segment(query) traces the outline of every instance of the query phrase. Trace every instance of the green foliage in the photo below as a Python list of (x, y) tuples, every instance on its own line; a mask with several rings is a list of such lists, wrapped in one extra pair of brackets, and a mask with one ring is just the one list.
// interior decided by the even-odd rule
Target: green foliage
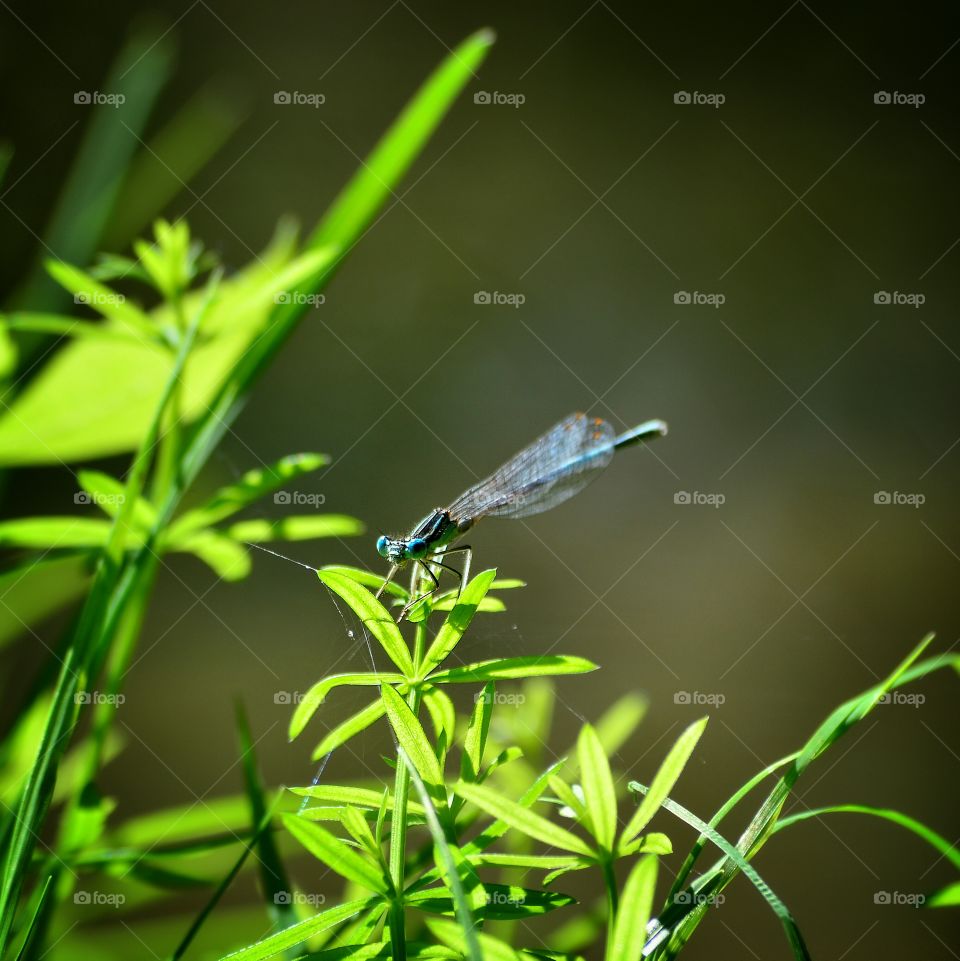
[[(313, 752), (320, 759), (377, 724), (396, 748), (370, 782), (270, 790), (263, 784), (246, 718), (237, 712), (243, 794), (116, 822), (118, 804), (98, 788), (102, 766), (122, 749), (110, 702), (87, 707), (81, 695), (90, 688), (120, 694), (163, 556), (191, 554), (228, 582), (250, 576), (254, 544), (359, 534), (362, 524), (348, 515), (255, 516), (256, 504), (329, 463), (324, 454), (301, 453), (259, 466), (211, 493), (193, 490), (210, 455), (303, 314), (305, 296), (325, 287), (491, 47), (492, 36), (484, 30), (463, 41), (425, 83), (304, 243), (283, 228), (255, 263), (227, 277), (183, 222), (155, 221), (153, 235), (88, 267), (98, 236), (118, 236), (152, 218), (150, 199), (170, 198), (170, 184), (152, 184), (126, 147), (118, 151), (114, 119), (99, 113), (80, 163), (86, 179), (69, 184), (48, 234), (58, 255), (28, 279), (27, 296), (0, 318), (0, 377), (47, 337), (63, 338), (22, 391), (9, 384), (0, 424), (0, 466), (50, 465), (133, 451), (123, 477), (80, 468), (75, 512), (0, 522), (0, 545), (18, 552), (17, 564), (0, 582), (22, 622), (0, 622), (0, 642), (86, 594), (52, 665), (0, 746), (4, 815), (0, 888), (0, 957), (36, 961), (50, 949), (54, 933), (73, 930), (65, 913), (77, 879), (90, 877), (124, 895), (119, 918), (191, 887), (208, 893), (195, 916), (174, 915), (183, 932), (169, 957), (183, 957), (201, 932), (217, 931), (221, 951), (250, 938), (218, 923), (226, 893), (243, 872), (257, 873), (270, 930), (223, 960), (252, 961), (276, 956), (351, 959), (571, 959), (602, 944), (606, 961), (668, 961), (682, 950), (722, 890), (743, 873), (780, 921), (795, 959), (809, 957), (796, 920), (754, 867), (755, 854), (774, 835), (811, 818), (858, 813), (904, 829), (960, 871), (960, 852), (944, 836), (899, 811), (845, 803), (781, 817), (796, 780), (890, 691), (960, 661), (949, 654), (921, 660), (929, 637), (884, 681), (837, 708), (799, 749), (757, 773), (706, 821), (671, 797), (707, 727), (704, 717), (683, 730), (647, 783), (627, 782), (616, 758), (643, 718), (647, 703), (634, 693), (617, 700), (552, 763), (546, 755), (556, 698), (551, 677), (591, 673), (599, 666), (578, 655), (547, 653), (460, 663), (457, 649), (479, 616), (505, 611), (503, 592), (524, 586), (491, 570), (409, 605), (423, 587), (415, 578), (409, 589), (352, 565), (319, 569), (320, 583), (345, 603), (370, 649), (371, 670), (320, 677), (293, 711), (288, 736), (299, 738), (321, 712), (335, 714)], [(226, 114), (203, 135), (197, 125), (210, 112), (208, 94), (157, 135), (158, 151), (197, 169), (233, 127)], [(166, 74), (168, 49), (138, 38), (120, 61), (140, 103), (128, 126), (139, 132)], [(286, 858), (304, 852), (342, 885), (343, 898), (307, 915), (292, 903)], [(656, 913), (657, 883), (674, 843), (660, 828), (669, 815), (698, 834)], [(721, 834), (720, 825), (767, 777), (777, 780), (736, 842)], [(582, 905), (554, 884), (571, 871), (589, 872), (602, 899)], [(369, 702), (347, 718), (335, 713), (344, 688), (367, 689)], [(928, 897), (931, 908), (960, 903), (960, 882), (950, 880)], [(112, 226), (109, 215), (118, 195), (135, 202)], [(711, 846), (718, 859), (694, 878), (698, 857)], [(548, 914), (571, 918), (548, 932), (537, 923)], [(65, 311), (69, 297), (85, 309), (82, 318)], [(409, 607), (406, 627), (393, 617)]]
[[(80, 162), (81, 178), (70, 183), (45, 246), (59, 255), (40, 264), (11, 311), (0, 316), (0, 374), (29, 359), (39, 339), (59, 337), (25, 385), (8, 385), (0, 423), (0, 466), (58, 465), (134, 451), (123, 478), (83, 469), (77, 476), (76, 511), (67, 516), (19, 518), (0, 524), (0, 545), (28, 553), (10, 575), (28, 618), (37, 621), (85, 591), (87, 595), (50, 668), (0, 752), (18, 765), (3, 781), (8, 797), (0, 881), (0, 957), (13, 948), (14, 934), (28, 936), (30, 957), (40, 957), (77, 880), (77, 868), (117, 878), (128, 904), (141, 904), (172, 885), (207, 883), (207, 877), (179, 870), (177, 858), (196, 858), (227, 869), (174, 955), (179, 957), (255, 848), (260, 862), (279, 873), (279, 853), (263, 833), (274, 831), (276, 799), (269, 803), (255, 773), (249, 736), (242, 736), (249, 810), (243, 824), (227, 830), (198, 822), (173, 841), (174, 815), (163, 815), (153, 825), (171, 843), (156, 850), (147, 837), (120, 845), (107, 825), (114, 804), (96, 790), (101, 766), (117, 749), (112, 733), (115, 701), (85, 709), (80, 693), (91, 688), (117, 694), (132, 659), (162, 556), (172, 552), (191, 553), (228, 581), (248, 576), (252, 566), (247, 543), (356, 535), (361, 524), (345, 515), (273, 518), (237, 517), (262, 497), (326, 463), (324, 455), (299, 455), (253, 470), (185, 512), (181, 507), (215, 448), (306, 310), (395, 188), (485, 54), (493, 39), (485, 31), (466, 40), (424, 85), (304, 244), (284, 228), (254, 263), (226, 277), (184, 222), (155, 221), (152, 238), (133, 242), (133, 256), (109, 255), (86, 267), (119, 193), (132, 189), (121, 177), (165, 74), (169, 45), (141, 38), (124, 55), (114, 75), (133, 107), (98, 113)], [(233, 126), (226, 113), (210, 138), (188, 136), (203, 111), (176, 121), (165, 148), (187, 154), (195, 170)], [(293, 930), (317, 934), (367, 910), (362, 901), (278, 932), (280, 950), (298, 942)], [(130, 174), (139, 194), (132, 217), (144, 217), (151, 185), (143, 166)], [(347, 805), (341, 819), (369, 855), (372, 838)], [(311, 850), (321, 850), (324, 829), (304, 818), (296, 824)], [(453, 734), (452, 706), (426, 685), (423, 692)], [(333, 738), (350, 736), (383, 713), (379, 708), (343, 724)], [(354, 865), (359, 855), (336, 839), (337, 865)], [(89, 731), (70, 749), (81, 715), (90, 717)], [(48, 813), (55, 798), (65, 802), (52, 833)], [(153, 199), (171, 197), (169, 185), (154, 186)], [(400, 664), (406, 678), (414, 674), (409, 652)], [(64, 309), (70, 297), (83, 317)], [(41, 834), (52, 837), (51, 845), (37, 846)]]

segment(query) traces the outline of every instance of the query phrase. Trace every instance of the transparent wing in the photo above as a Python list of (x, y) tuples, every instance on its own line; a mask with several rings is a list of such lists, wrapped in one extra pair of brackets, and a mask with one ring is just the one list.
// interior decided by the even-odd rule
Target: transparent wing
[(453, 520), (476, 519), (484, 516), (523, 517), (546, 511), (578, 493), (610, 462), (614, 453), (615, 431), (606, 421), (577, 413), (560, 422), (513, 457), (492, 475), (468, 490), (449, 506), (448, 510)]

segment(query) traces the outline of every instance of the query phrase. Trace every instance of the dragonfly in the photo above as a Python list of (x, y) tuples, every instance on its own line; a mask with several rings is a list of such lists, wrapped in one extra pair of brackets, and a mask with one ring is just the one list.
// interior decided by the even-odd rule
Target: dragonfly
[[(469, 577), (472, 546), (455, 543), (483, 517), (523, 518), (547, 511), (579, 493), (609, 464), (617, 450), (664, 436), (668, 426), (660, 419), (649, 420), (618, 435), (607, 421), (578, 412), (562, 420), (511, 458), (490, 476), (471, 487), (445, 508), (436, 508), (419, 522), (409, 535), (392, 537), (382, 533), (375, 544), (378, 554), (390, 562), (391, 567), (378, 593), (378, 597), (401, 569), (409, 563), (415, 564), (414, 589), (411, 593), (416, 593), (417, 571), (424, 571), (432, 588), (406, 604), (397, 618), (401, 621), (412, 607), (435, 593), (439, 587), (438, 570), (446, 570), (458, 578), (458, 589)], [(444, 562), (457, 552), (465, 554), (462, 572)]]

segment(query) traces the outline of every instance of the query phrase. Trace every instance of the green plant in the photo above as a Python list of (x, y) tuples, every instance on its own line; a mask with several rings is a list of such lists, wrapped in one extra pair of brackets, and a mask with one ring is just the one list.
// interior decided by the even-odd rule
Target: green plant
[[(85, 591), (81, 611), (1, 748), (7, 762), (0, 898), (0, 956), (40, 957), (58, 909), (70, 895), (76, 870), (108, 869), (125, 860), (145, 875), (144, 853), (124, 859), (101, 849), (113, 803), (96, 788), (100, 767), (115, 747), (111, 740), (114, 700), (130, 662), (163, 554), (173, 551), (192, 552), (228, 580), (250, 572), (246, 543), (356, 534), (362, 526), (347, 516), (290, 517), (276, 522), (232, 516), (283, 484), (326, 463), (323, 455), (301, 454), (252, 471), (189, 510), (182, 506), (208, 459), (317, 292), (323, 289), (417, 155), (488, 49), (493, 37), (485, 30), (465, 40), (429, 78), (304, 243), (288, 228), (247, 268), (227, 278), (191, 237), (185, 222), (156, 224), (154, 242), (135, 242), (133, 257), (108, 256), (89, 272), (59, 259), (45, 263), (48, 274), (77, 302), (93, 309), (96, 319), (78, 319), (37, 296), (36, 310), (14, 310), (1, 317), (5, 345), (15, 338), (64, 337), (62, 344), (14, 397), (11, 389), (0, 422), (0, 466), (68, 463), (134, 450), (132, 461), (123, 479), (92, 470), (77, 471), (78, 503), (96, 504), (105, 517), (69, 516), (22, 518), (0, 524), (0, 545), (30, 552), (5, 577), (9, 585), (33, 585), (29, 616), (39, 619)], [(117, 190), (116, 168), (109, 167), (110, 195), (99, 194), (83, 223), (94, 228), (72, 241), (84, 252), (102, 235)], [(64, 803), (52, 848), (37, 844), (53, 803)], [(261, 821), (267, 811), (248, 765), (248, 792)], [(136, 103), (143, 114), (154, 94), (158, 76), (148, 70), (149, 90)], [(81, 714), (91, 713), (91, 732), (73, 744)], [(92, 184), (84, 180), (79, 193), (68, 193), (67, 206), (82, 204)], [(202, 834), (186, 845), (192, 852), (214, 848)], [(95, 689), (108, 696), (86, 711), (86, 692)], [(154, 867), (154, 881), (173, 883), (178, 876)], [(93, 140), (92, 154), (109, 141), (114, 126)], [(134, 284), (144, 307), (124, 293)], [(46, 585), (65, 583), (42, 598)], [(5, 368), (12, 368), (14, 354), (6, 351)]]
[[(298, 737), (330, 693), (343, 686), (372, 687), (378, 692), (369, 705), (332, 728), (319, 743), (313, 756), (323, 757), (386, 715), (396, 745), (393, 786), (320, 785), (292, 790), (321, 804), (282, 816), (283, 827), (320, 861), (346, 881), (351, 894), (341, 902), (225, 957), (233, 961), (257, 961), (309, 943), (312, 958), (460, 957), (505, 959), (570, 957), (596, 937), (599, 919), (604, 926), (607, 961), (638, 961), (644, 949), (659, 961), (675, 957), (733, 877), (743, 872), (781, 921), (795, 959), (809, 958), (797, 922), (750, 862), (772, 833), (811, 817), (843, 810), (878, 816), (905, 826), (960, 868), (960, 852), (938, 834), (906, 816), (861, 805), (833, 807), (781, 819), (780, 812), (799, 776), (845, 732), (864, 718), (888, 692), (960, 660), (948, 655), (918, 660), (932, 639), (927, 637), (883, 682), (837, 708), (800, 750), (766, 768), (739, 789), (707, 823), (669, 797), (707, 725), (704, 717), (682, 732), (648, 785), (630, 781), (629, 790), (642, 798), (632, 813), (622, 816), (608, 753), (639, 720), (635, 702), (618, 703), (597, 726), (583, 725), (573, 755), (532, 774), (518, 797), (511, 797), (505, 773), (523, 760), (518, 744), (495, 745), (489, 735), (499, 682), (591, 671), (596, 665), (573, 656), (506, 658), (446, 667), (477, 611), (503, 609), (490, 592), (520, 584), (495, 580), (495, 571), (484, 571), (463, 588), (428, 601), (408, 647), (393, 617), (367, 588), (382, 585), (381, 577), (349, 567), (318, 570), (321, 582), (349, 605), (368, 637), (390, 661), (390, 670), (376, 669), (375, 647), (369, 647), (373, 671), (324, 677), (312, 687), (291, 718), (290, 738)], [(561, 929), (556, 940), (521, 947), (484, 930), (493, 922), (528, 920), (549, 912), (574, 909), (575, 899), (552, 889), (553, 882), (571, 871), (596, 870), (606, 891), (602, 909), (589, 909), (577, 935)], [(700, 833), (652, 923), (659, 857), (673, 852), (670, 838), (648, 826), (662, 809)], [(737, 842), (728, 841), (719, 831), (720, 824), (760, 782), (783, 769), (781, 776)], [(459, 718), (445, 687), (478, 684), (470, 717)], [(541, 888), (479, 877), (489, 871), (545, 872)], [(717, 848), (721, 858), (694, 880), (691, 870), (707, 845)], [(557, 808), (581, 830), (576, 833), (533, 809), (538, 804)], [(418, 590), (415, 582), (410, 593), (394, 583), (385, 588), (399, 606)], [(436, 610), (450, 611), (430, 643), (427, 624)], [(932, 897), (937, 904), (956, 902), (956, 882)], [(509, 848), (515, 838), (547, 848), (546, 854)], [(459, 746), (458, 776), (449, 775), (451, 745)], [(411, 840), (426, 827), (425, 845), (414, 848)], [(620, 884), (615, 866), (623, 862), (626, 878)], [(419, 718), (424, 709), (430, 720), (429, 730)], [(489, 850), (502, 839), (506, 851)]]

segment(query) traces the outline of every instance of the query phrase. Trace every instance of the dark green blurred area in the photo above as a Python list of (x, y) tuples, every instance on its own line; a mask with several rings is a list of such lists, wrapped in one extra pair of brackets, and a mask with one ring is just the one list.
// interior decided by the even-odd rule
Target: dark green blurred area
[[(453, 497), (563, 415), (582, 408), (623, 428), (656, 415), (670, 422), (670, 436), (645, 452), (625, 452), (587, 492), (552, 513), (523, 522), (487, 521), (471, 534), (476, 564), (528, 580), (528, 589), (507, 596), (508, 613), (481, 618), (457, 653), (469, 660), (498, 654), (577, 653), (598, 661), (603, 671), (562, 682), (557, 751), (619, 694), (642, 688), (652, 705), (640, 734), (620, 754), (629, 776), (647, 779), (682, 726), (707, 709), (714, 717), (676, 798), (705, 817), (756, 769), (795, 748), (834, 705), (883, 677), (929, 628), (945, 650), (957, 641), (960, 331), (956, 328), (960, 127), (957, 122), (960, 14), (942, 5), (648, 7), (626, 4), (306, 4), (271, 10), (204, 3), (101, 7), (95, 24), (85, 12), (42, 3), (2, 17), (5, 135), (18, 148), (3, 194), (4, 290), (17, 285), (83, 128), (73, 91), (95, 88), (135, 19), (154, 15), (178, 46), (178, 73), (161, 100), (158, 123), (211, 77), (249, 114), (236, 135), (170, 208), (235, 269), (261, 249), (284, 212), (310, 227), (445, 49), (481, 24), (495, 27), (500, 39), (471, 91), (523, 95), (521, 107), (462, 99), (407, 179), (398, 202), (370, 229), (260, 388), (205, 482), (209, 487), (296, 449), (328, 451), (335, 463), (302, 490), (325, 495), (325, 507), (395, 533)], [(289, 705), (275, 703), (277, 692), (301, 690), (324, 673), (366, 667), (330, 600), (309, 573), (259, 555), (244, 586), (219, 584), (195, 561), (172, 561), (156, 597), (120, 716), (128, 747), (103, 780), (128, 813), (239, 790), (230, 699), (243, 696), (270, 783), (304, 784), (313, 775), (306, 744), (285, 744)], [(926, 891), (952, 880), (946, 864), (891, 826), (848, 820), (809, 823), (775, 838), (756, 865), (794, 912), (817, 958), (953, 957), (959, 929), (947, 914), (874, 904), (876, 891)], [(959, 739), (950, 677), (924, 683), (925, 704), (883, 706), (802, 786), (799, 806), (853, 802), (898, 808), (955, 837)], [(690, 958), (787, 956), (781, 933), (758, 897), (741, 881), (688, 949)], [(13, 476), (4, 513), (70, 512), (73, 481), (64, 471), (31, 469)], [(381, 565), (368, 539), (290, 548), (304, 562)], [(382, 772), (383, 731), (328, 767), (331, 780)], [(274, 104), (277, 90), (324, 94), (322, 107)], [(676, 91), (724, 94), (722, 107), (675, 104)], [(876, 91), (925, 94), (922, 107), (874, 103)], [(521, 307), (475, 304), (479, 291), (523, 295)], [(722, 307), (674, 303), (679, 291), (724, 295)], [(878, 292), (923, 294), (923, 306), (874, 303)], [(880, 492), (923, 496), (922, 506), (875, 503)], [(723, 496), (722, 506), (676, 503), (680, 493)], [(359, 705), (346, 695), (324, 707), (328, 721)], [(26, 639), (12, 657), (23, 668), (39, 659)], [(684, 703), (683, 693), (720, 698), (718, 708)], [(59, 625), (47, 625), (42, 640), (54, 647)]]

